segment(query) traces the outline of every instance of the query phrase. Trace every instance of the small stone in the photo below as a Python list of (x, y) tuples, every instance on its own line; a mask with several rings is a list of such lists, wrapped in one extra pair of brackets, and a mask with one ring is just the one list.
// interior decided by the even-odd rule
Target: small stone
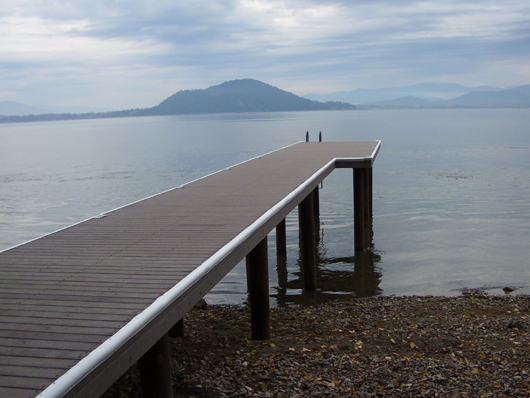
[(203, 298), (202, 298), (195, 304), (194, 309), (202, 310), (206, 310), (208, 306), (206, 300)]
[(513, 319), (509, 321), (506, 326), (511, 329), (514, 328), (518, 328), (516, 329), (522, 330), (524, 327), (522, 323), (519, 320)]

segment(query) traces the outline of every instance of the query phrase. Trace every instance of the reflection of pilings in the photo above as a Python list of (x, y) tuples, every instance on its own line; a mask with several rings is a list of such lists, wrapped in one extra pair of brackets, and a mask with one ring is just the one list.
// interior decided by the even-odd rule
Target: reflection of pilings
[(287, 256), (283, 255), (279, 255), (278, 257), (277, 255), (277, 267), (278, 285), (280, 289), (284, 289), (286, 287), (288, 280), (287, 260)]
[(249, 295), (249, 301), (251, 309), (251, 332), (253, 340), (270, 340), (269, 286), (268, 275), (268, 261), (267, 236), (246, 256), (247, 283)]
[(284, 218), (276, 227), (276, 246), (277, 256), (281, 255), (286, 256), (287, 251), (286, 242), (286, 221)]
[[(380, 255), (371, 250), (356, 251), (355, 257), (328, 258), (325, 242), (323, 245), (317, 245), (315, 249), (316, 271), (316, 285), (319, 287), (318, 291), (303, 290), (301, 294), (292, 292), (304, 289), (305, 282), (304, 277), (302, 254), (302, 246), (300, 250), (300, 256), (297, 261), (300, 265), (301, 274), (289, 275), (287, 267), (287, 257), (278, 255), (277, 259), (278, 285), (276, 299), (279, 305), (294, 303), (306, 305), (311, 305), (332, 300), (340, 299), (345, 294), (352, 294), (356, 297), (367, 297), (381, 294), (380, 284), (382, 275), (376, 268), (376, 264), (381, 261)], [(371, 222), (363, 229), (367, 247), (373, 247), (373, 235)], [(300, 234), (300, 244), (303, 242), (301, 225)], [(299, 217), (302, 210), (299, 207)], [(289, 281), (289, 277), (294, 278)]]
[(355, 257), (325, 258), (319, 258), (317, 274), (318, 291), (310, 292), (306, 291), (298, 292), (302, 287), (303, 283), (302, 277), (289, 281), (282, 280), (279, 284), (278, 294), (276, 296), (279, 306), (291, 303), (306, 305), (311, 305), (343, 298), (347, 294), (356, 297), (369, 297), (381, 294), (380, 284), (382, 276), (380, 271), (376, 267), (377, 263), (381, 261), (380, 255), (370, 250), (356, 252)]
[(316, 269), (315, 238), (314, 234), (315, 232), (314, 219), (313, 194), (309, 194), (299, 205), (298, 209), (299, 215), (300, 242), (301, 250), (301, 259), (302, 271), (304, 282), (304, 288), (308, 291), (316, 290)]

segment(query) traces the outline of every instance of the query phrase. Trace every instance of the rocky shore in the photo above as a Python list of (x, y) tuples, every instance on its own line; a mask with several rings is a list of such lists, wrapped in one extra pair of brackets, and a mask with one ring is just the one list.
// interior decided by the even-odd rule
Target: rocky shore
[[(337, 301), (311, 307), (296, 306), (274, 309), (271, 314), (272, 337), (270, 341), (250, 341), (249, 312), (246, 307), (222, 306), (209, 306), (205, 309), (192, 311), (185, 317), (186, 335), (171, 340), (174, 391), (175, 397), (198, 398), (229, 397), (515, 397), (530, 397), (530, 296), (489, 296), (480, 291), (472, 291), (458, 297), (382, 297)], [(133, 367), (104, 394), (104, 398), (142, 397), (137, 368)]]

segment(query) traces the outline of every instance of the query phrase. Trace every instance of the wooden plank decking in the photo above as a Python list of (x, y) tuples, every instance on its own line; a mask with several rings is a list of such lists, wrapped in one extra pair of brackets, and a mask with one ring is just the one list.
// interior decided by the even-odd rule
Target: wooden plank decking
[(137, 360), (235, 265), (241, 260), (336, 167), (370, 168), (379, 148), (379, 141), (337, 143), (300, 143), (232, 167), (186, 185), (135, 203), (0, 253), (0, 397), (23, 398), (38, 396), (49, 397), (98, 396)]

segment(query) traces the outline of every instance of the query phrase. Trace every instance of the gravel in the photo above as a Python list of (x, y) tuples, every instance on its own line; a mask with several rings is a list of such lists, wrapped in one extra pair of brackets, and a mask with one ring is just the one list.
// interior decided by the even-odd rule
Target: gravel
[[(489, 296), (481, 291), (469, 291), (458, 297), (380, 297), (338, 301), (310, 307), (296, 306), (273, 309), (271, 313), (272, 337), (270, 341), (250, 341), (249, 310), (244, 306), (209, 306), (205, 309), (192, 311), (185, 317), (186, 335), (171, 340), (174, 393), (177, 398), (249, 397), (530, 397), (530, 338), (530, 296)], [(137, 368), (133, 367), (104, 394), (104, 398), (142, 397)]]

